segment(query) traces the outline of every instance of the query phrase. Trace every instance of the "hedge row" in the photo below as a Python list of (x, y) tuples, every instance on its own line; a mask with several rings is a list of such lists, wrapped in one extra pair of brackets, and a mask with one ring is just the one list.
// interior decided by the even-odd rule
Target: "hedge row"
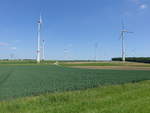
[[(137, 62), (146, 63), (150, 63), (150, 57), (126, 57), (126, 61), (133, 62)], [(122, 58), (118, 57), (119, 58), (112, 58), (112, 61), (122, 61)]]

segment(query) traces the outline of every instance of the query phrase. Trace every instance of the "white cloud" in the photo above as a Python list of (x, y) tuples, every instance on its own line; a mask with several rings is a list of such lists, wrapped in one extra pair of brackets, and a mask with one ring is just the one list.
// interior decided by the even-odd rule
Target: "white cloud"
[(11, 44), (3, 42), (0, 42), (0, 47), (3, 47), (7, 49), (13, 50), (17, 50), (17, 47), (16, 47)]
[(18, 48), (14, 47), (9, 48), (12, 50), (16, 50)]
[(140, 9), (146, 9), (147, 7), (147, 5), (146, 4), (142, 4), (138, 7), (140, 7)]
[(0, 46), (9, 46), (9, 44), (4, 42), (0, 42)]
[(138, 8), (142, 10), (147, 8), (149, 6), (146, 4), (141, 0), (130, 0), (136, 5), (137, 5)]
[(17, 43), (21, 42), (19, 41), (21, 40), (15, 40), (12, 42)]

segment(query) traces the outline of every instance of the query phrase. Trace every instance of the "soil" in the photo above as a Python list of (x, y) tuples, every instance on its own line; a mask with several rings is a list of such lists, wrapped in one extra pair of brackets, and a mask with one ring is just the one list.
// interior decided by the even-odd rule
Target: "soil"
[(150, 70), (150, 67), (141, 67), (127, 66), (70, 66), (74, 68), (79, 68), (92, 69), (106, 69), (119, 70)]

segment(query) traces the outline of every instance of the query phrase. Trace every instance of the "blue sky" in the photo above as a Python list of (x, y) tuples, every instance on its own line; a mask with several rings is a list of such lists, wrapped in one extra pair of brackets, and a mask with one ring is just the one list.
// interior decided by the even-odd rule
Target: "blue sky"
[(150, 43), (149, 45), (150, 39), (150, 12), (150, 0), (0, 0), (0, 58), (9, 58), (13, 54), (14, 58), (36, 58), (37, 38), (37, 21), (41, 11), (43, 19), (42, 38), (46, 43), (45, 51), (46, 59), (94, 59), (95, 49), (95, 44), (98, 43), (97, 52), (97, 59), (102, 60), (108, 60), (112, 57), (117, 57), (121, 56), (121, 41), (119, 38), (121, 27), (121, 23), (122, 19), (123, 19), (127, 29), (135, 33), (126, 35), (125, 46), (126, 44), (126, 56), (150, 56)]

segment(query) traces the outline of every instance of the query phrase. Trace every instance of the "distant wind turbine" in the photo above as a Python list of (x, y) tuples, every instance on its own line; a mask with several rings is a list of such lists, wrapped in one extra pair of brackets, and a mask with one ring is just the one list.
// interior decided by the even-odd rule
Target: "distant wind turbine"
[(95, 43), (94, 47), (95, 49), (95, 56), (94, 57), (96, 62), (97, 60), (97, 53), (98, 43)]
[(44, 62), (45, 56), (45, 41), (43, 39), (42, 44), (42, 59)]

